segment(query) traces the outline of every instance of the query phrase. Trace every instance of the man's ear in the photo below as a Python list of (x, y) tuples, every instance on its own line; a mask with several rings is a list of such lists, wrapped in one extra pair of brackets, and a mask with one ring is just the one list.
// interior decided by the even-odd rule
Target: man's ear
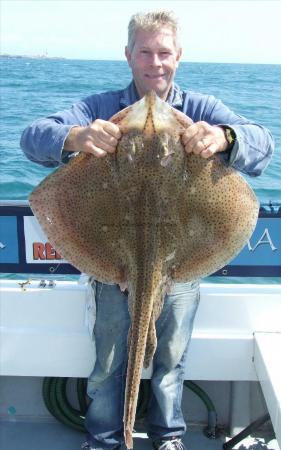
[(182, 55), (182, 49), (181, 46), (178, 50), (176, 59), (176, 63), (177, 63), (176, 67), (178, 67), (180, 60), (180, 59)]
[(127, 45), (125, 48), (125, 55), (129, 66), (131, 67), (131, 53)]

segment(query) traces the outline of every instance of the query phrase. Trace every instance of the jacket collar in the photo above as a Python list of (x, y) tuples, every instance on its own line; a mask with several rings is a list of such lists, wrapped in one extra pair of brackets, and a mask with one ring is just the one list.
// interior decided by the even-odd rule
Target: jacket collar
[[(140, 99), (134, 82), (133, 80), (122, 92), (121, 90), (120, 101), (120, 105), (122, 108), (127, 107), (131, 105)], [(173, 84), (169, 93), (166, 101), (172, 106), (175, 107), (182, 107), (183, 99), (183, 94), (180, 88), (177, 84), (173, 83)]]

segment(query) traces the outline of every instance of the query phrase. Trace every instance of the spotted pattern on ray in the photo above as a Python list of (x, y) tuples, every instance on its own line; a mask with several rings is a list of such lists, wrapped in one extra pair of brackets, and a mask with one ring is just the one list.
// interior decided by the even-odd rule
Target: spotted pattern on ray
[(173, 281), (190, 281), (210, 274), (228, 263), (243, 247), (254, 229), (258, 214), (258, 203), (253, 192), (246, 182), (236, 171), (223, 165), (218, 156), (206, 160), (193, 154), (185, 155), (180, 136), (184, 129), (192, 124), (192, 120), (159, 99), (153, 91), (138, 102), (117, 114), (111, 120), (120, 126), (122, 136), (115, 154), (109, 154), (104, 158), (96, 158), (91, 155), (81, 154), (68, 164), (46, 178), (30, 196), (30, 204), (49, 240), (60, 254), (79, 269), (103, 282), (112, 282), (128, 286), (129, 295), (128, 302), (131, 319), (124, 413), (124, 435), (127, 448), (133, 448), (132, 433), (135, 417), (139, 385), (143, 365), (148, 365), (152, 358), (156, 347), (155, 323), (161, 311), (165, 294)]

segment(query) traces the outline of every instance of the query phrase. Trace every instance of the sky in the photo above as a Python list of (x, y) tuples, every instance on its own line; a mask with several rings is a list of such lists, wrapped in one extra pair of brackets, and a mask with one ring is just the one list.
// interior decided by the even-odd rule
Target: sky
[(281, 11), (281, 0), (184, 0), (166, 1), (102, 0), (0, 0), (0, 25), (1, 53), (35, 56), (44, 54), (50, 57), (63, 57), (75, 59), (107, 59), (120, 60), (124, 59), (124, 49), (127, 38), (127, 26), (131, 15), (137, 12), (159, 9), (173, 10), (179, 19), (183, 49), (182, 61), (199, 62), (262, 63), (281, 64), (281, 27), (280, 23)]

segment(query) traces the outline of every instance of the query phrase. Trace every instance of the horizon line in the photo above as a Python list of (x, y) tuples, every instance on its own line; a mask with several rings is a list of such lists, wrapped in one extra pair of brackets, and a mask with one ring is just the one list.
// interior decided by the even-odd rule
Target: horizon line
[[(16, 54), (4, 52), (0, 52), (0, 57), (17, 58), (41, 59), (67, 60), (72, 61), (70, 60), (81, 61), (105, 61), (126, 62), (125, 58), (120, 59), (110, 58), (102, 58), (104, 59), (96, 58), (82, 57), (78, 58), (78, 57), (54, 56), (48, 56), (48, 54)], [(281, 63), (273, 62), (254, 62), (232, 61), (206, 61), (190, 60), (186, 60), (182, 59), (179, 63), (188, 63), (211, 64), (237, 64), (260, 65), (281, 65)]]

